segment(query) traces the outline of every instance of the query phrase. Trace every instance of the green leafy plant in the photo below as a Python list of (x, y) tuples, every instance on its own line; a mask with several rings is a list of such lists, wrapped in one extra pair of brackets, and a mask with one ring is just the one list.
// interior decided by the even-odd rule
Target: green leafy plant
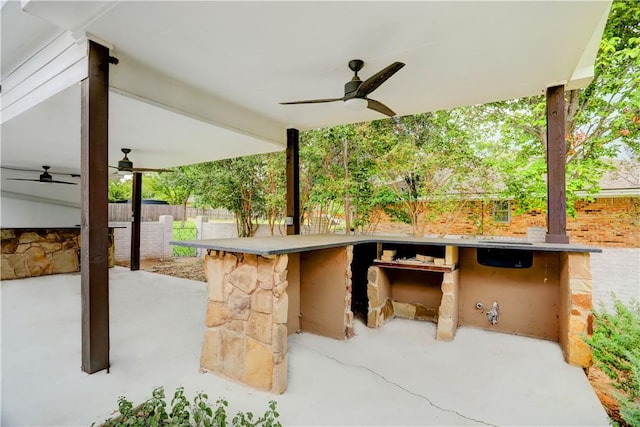
[[(217, 400), (215, 410), (209, 402), (207, 393), (198, 392), (191, 404), (184, 392), (184, 388), (180, 387), (176, 390), (172, 399), (170, 411), (168, 410), (163, 386), (153, 389), (152, 398), (135, 407), (132, 402), (121, 396), (118, 400), (119, 415), (105, 421), (103, 427), (146, 426), (168, 426), (223, 427), (229, 426), (227, 412), (228, 402), (221, 398)], [(261, 416), (255, 419), (253, 412), (239, 412), (232, 418), (231, 427), (281, 427), (280, 422), (276, 419), (280, 416), (276, 409), (277, 403), (270, 400), (267, 411)]]
[(604, 309), (594, 311), (594, 331), (592, 337), (585, 339), (592, 349), (594, 364), (613, 380), (613, 384), (619, 391), (616, 397), (620, 404), (620, 411), (621, 421), (629, 425), (640, 425), (640, 303), (636, 300), (632, 300), (627, 306), (614, 296), (614, 312), (609, 312)]

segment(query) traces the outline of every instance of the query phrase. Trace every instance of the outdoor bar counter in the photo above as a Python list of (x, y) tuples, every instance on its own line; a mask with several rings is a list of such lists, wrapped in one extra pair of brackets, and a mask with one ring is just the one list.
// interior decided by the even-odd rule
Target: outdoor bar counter
[(205, 249), (205, 271), (208, 282), (208, 304), (205, 318), (206, 330), (201, 355), (200, 368), (263, 390), (281, 394), (287, 388), (287, 335), (298, 332), (307, 332), (342, 340), (352, 338), (354, 314), (363, 318), (369, 327), (378, 328), (395, 317), (431, 321), (437, 324), (435, 340), (452, 341), (459, 325), (558, 341), (568, 364), (586, 367), (590, 362), (590, 351), (581, 338), (591, 330), (591, 292), (590, 253), (601, 250), (581, 245), (462, 239), (445, 239), (359, 235), (298, 235), (293, 236), (202, 240), (171, 243)]

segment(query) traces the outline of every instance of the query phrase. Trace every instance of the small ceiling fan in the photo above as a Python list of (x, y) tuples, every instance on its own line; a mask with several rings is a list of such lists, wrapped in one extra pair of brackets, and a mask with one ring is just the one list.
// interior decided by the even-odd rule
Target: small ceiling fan
[[(79, 183), (74, 182), (54, 180), (52, 176), (48, 171), (50, 168), (50, 166), (43, 165), (42, 167), (44, 171), (39, 177), (39, 179), (15, 178), (6, 178), (7, 180), (24, 181), (28, 181), (46, 183), (65, 184), (72, 185), (76, 185)], [(22, 171), (26, 171), (39, 172), (35, 170), (14, 168), (7, 167), (3, 167), (3, 169), (12, 170)], [(72, 177), (80, 177), (80, 174), (59, 174), (62, 175), (68, 175)]]
[(128, 172), (170, 172), (172, 171), (169, 169), (142, 168), (134, 167), (132, 161), (128, 157), (128, 155), (132, 150), (128, 148), (121, 148), (121, 150), (124, 154), (124, 157), (118, 162), (118, 166), (108, 166), (119, 171)]
[(364, 61), (357, 59), (349, 61), (348, 66), (354, 73), (354, 77), (344, 85), (344, 96), (340, 98), (335, 98), (308, 100), (288, 102), (281, 102), (280, 105), (304, 104), (325, 103), (339, 101), (344, 101), (349, 108), (358, 109), (368, 108), (391, 117), (395, 116), (395, 112), (381, 102), (368, 98), (369, 95), (398, 71), (406, 65), (401, 62), (395, 62), (385, 68), (364, 81), (359, 78), (358, 73), (364, 66)]

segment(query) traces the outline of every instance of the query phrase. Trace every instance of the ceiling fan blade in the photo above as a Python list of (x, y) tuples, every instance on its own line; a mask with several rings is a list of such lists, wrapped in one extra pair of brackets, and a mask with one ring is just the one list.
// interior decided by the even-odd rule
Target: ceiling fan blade
[(372, 76), (363, 82), (358, 88), (356, 97), (365, 97), (371, 93), (375, 90), (382, 84), (391, 77), (398, 71), (406, 65), (401, 62), (395, 62), (382, 70)]
[[(41, 169), (31, 169), (21, 168), (9, 166), (0, 166), (0, 169), (16, 171), (29, 172), (38, 172), (42, 173), (44, 171)], [(68, 176), (76, 178), (80, 177), (80, 174), (75, 173), (61, 172), (49, 171), (50, 174)]]
[(48, 181), (42, 181), (38, 179), (34, 179), (14, 178), (6, 178), (6, 180), (25, 181), (35, 182), (44, 183), (69, 184), (67, 185), (78, 185), (77, 183), (71, 182), (54, 180)]
[(395, 112), (385, 105), (378, 101), (371, 99), (367, 98), (368, 104), (368, 108), (386, 115), (390, 117), (394, 117), (395, 116)]
[(168, 172), (172, 172), (174, 171), (170, 169), (154, 168), (140, 168), (136, 167), (130, 168), (122, 168), (114, 166), (109, 166), (107, 167), (117, 170), (115, 171), (132, 172), (157, 172), (161, 173)]
[(152, 168), (141, 168), (135, 167), (130, 169), (126, 169), (127, 171), (134, 172), (157, 172), (161, 173), (166, 172), (174, 172), (170, 169)]
[(326, 103), (330, 102), (341, 101), (344, 99), (342, 98), (329, 98), (327, 99), (322, 99), (308, 100), (289, 102), (280, 102), (280, 105), (284, 105), (303, 104)]
[(42, 172), (42, 169), (28, 169), (15, 167), (5, 166), (1, 166), (0, 168), (6, 170), (18, 171), (29, 172)]
[(52, 180), (51, 179), (50, 183), (62, 184), (73, 185), (78, 185), (77, 183), (64, 181)]

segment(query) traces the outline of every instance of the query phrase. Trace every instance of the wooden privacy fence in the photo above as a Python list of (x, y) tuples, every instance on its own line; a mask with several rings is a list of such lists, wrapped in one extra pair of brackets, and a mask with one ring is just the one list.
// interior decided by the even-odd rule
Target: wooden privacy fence
[[(174, 220), (183, 220), (183, 207), (174, 205), (148, 204), (141, 205), (141, 217), (142, 221), (158, 221), (161, 215), (169, 215), (173, 216)], [(131, 221), (131, 204), (127, 203), (109, 203), (109, 215), (108, 217), (110, 222), (127, 222)], [(205, 209), (188, 207), (186, 213), (188, 218), (194, 218), (197, 216), (206, 216), (210, 218), (234, 220), (233, 214), (224, 209)]]

